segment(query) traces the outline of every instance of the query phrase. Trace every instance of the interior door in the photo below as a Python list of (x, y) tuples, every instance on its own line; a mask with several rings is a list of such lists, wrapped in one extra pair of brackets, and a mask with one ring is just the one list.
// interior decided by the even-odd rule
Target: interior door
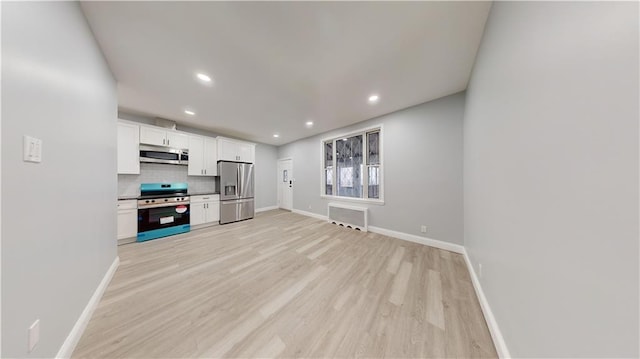
[(278, 160), (278, 207), (287, 210), (292, 210), (293, 204), (293, 167), (291, 158), (284, 160)]

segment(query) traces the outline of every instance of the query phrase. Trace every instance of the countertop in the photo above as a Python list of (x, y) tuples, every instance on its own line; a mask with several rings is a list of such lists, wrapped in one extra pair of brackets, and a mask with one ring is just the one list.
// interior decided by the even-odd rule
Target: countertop
[(204, 192), (189, 192), (188, 194), (189, 196), (193, 196), (208, 195), (219, 194), (219, 192), (211, 191), (206, 191)]
[(126, 195), (124, 196), (119, 196), (118, 198), (119, 202), (121, 200), (137, 200), (138, 198), (137, 194), (136, 196), (132, 195), (126, 196)]

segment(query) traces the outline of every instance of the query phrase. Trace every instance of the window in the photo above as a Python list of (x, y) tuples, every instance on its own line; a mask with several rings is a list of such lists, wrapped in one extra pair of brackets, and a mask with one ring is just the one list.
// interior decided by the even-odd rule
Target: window
[(380, 200), (382, 184), (381, 159), (381, 128), (373, 128), (361, 132), (323, 141), (323, 195), (352, 198)]

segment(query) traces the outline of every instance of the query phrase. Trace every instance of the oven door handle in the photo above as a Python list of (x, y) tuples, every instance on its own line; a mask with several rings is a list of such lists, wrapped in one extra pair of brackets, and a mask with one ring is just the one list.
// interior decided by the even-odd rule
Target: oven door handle
[(181, 205), (188, 205), (190, 204), (189, 200), (184, 202), (172, 203), (163, 203), (153, 204), (141, 206), (138, 207), (138, 210), (141, 210), (153, 208), (170, 207), (175, 207)]

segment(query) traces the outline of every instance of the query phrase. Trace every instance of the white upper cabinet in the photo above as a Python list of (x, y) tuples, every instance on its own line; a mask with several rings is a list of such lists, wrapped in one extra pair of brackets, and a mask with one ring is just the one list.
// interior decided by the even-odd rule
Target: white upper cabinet
[(214, 138), (204, 137), (204, 165), (205, 175), (213, 175), (213, 176), (217, 175), (217, 161), (218, 157), (217, 152), (217, 139)]
[(254, 163), (255, 159), (255, 144), (235, 140), (218, 137), (218, 160)]
[(139, 149), (139, 138), (140, 126), (123, 122), (118, 122), (117, 141), (117, 174), (140, 174)]
[(139, 140), (141, 144), (145, 144), (186, 149), (189, 145), (189, 136), (183, 133), (159, 127), (144, 126), (140, 126), (140, 136)]
[(141, 126), (140, 131), (140, 135), (139, 142), (142, 144), (146, 144), (162, 146), (166, 146), (166, 129), (155, 127), (151, 127)]
[(189, 136), (185, 134), (177, 132), (168, 131), (167, 134), (167, 146), (182, 149), (187, 149), (189, 145)]
[(188, 137), (189, 160), (188, 169), (188, 175), (193, 176), (217, 176), (217, 142), (215, 138), (205, 137), (192, 135)]

